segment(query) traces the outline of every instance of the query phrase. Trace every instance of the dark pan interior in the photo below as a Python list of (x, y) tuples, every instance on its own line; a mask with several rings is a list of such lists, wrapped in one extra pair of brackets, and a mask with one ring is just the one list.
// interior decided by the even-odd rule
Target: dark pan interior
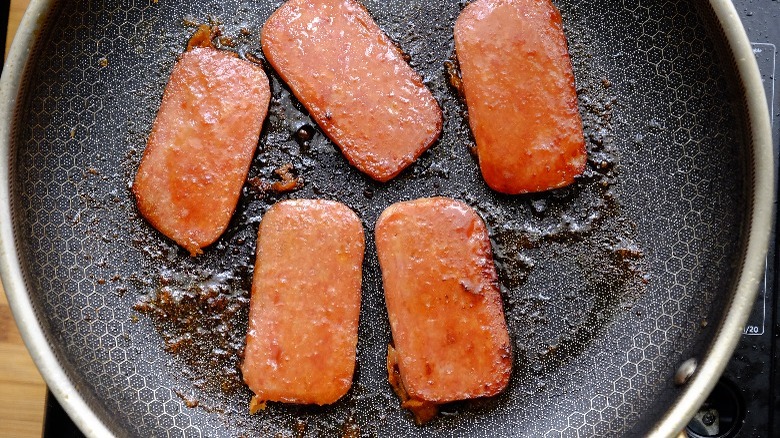
[[(536, 195), (503, 197), (487, 189), (476, 166), (463, 103), (448, 84), (445, 64), (453, 55), (452, 27), (464, 1), (364, 1), (382, 29), (405, 50), (444, 110), (443, 138), (406, 171), (386, 185), (373, 182), (348, 165), (271, 70), (273, 101), (244, 192), (227, 233), (201, 256), (193, 258), (160, 235), (139, 217), (129, 189), (172, 65), (198, 23), (220, 24), (226, 49), (260, 56), (259, 28), (281, 1), (96, 0), (63, 2), (50, 18), (30, 68), (17, 121), (12, 189), (16, 231), (34, 307), (69, 376), (106, 423), (120, 435), (157, 436), (525, 436), (620, 435), (649, 428), (678, 394), (671, 377), (682, 360), (703, 354), (730, 296), (742, 245), (747, 174), (739, 123), (729, 97), (734, 95), (710, 27), (690, 2), (641, 0), (593, 2), (558, 0), (569, 41), (590, 160), (584, 176), (572, 187)], [(421, 428), (413, 424), (386, 382), (385, 353), (390, 337), (372, 231), (380, 211), (396, 201), (434, 195), (458, 198), (477, 208), (490, 228), (515, 355), (514, 371), (508, 391), (498, 397), (443, 406), (443, 415)], [(346, 203), (363, 218), (367, 236), (357, 370), (353, 388), (343, 400), (328, 408), (274, 405), (254, 416), (247, 414), (250, 392), (242, 385), (237, 367), (243, 342), (258, 223), (267, 207), (283, 198), (328, 198)], [(283, 195), (264, 193), (262, 181), (274, 181), (273, 169), (290, 162), (305, 184), (301, 190)], [(308, 142), (295, 133), (313, 127)]]

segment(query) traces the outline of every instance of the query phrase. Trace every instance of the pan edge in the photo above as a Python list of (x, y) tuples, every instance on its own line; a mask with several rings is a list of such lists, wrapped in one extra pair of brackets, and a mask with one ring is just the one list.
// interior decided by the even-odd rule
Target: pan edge
[(87, 437), (107, 437), (115, 435), (100, 418), (78, 391), (70, 378), (64, 371), (52, 347), (47, 340), (33, 308), (25, 282), (14, 235), (14, 224), (11, 211), (11, 193), (10, 154), (16, 108), (25, 72), (33, 58), (33, 48), (58, 0), (32, 0), (25, 12), (8, 55), (0, 84), (0, 158), (0, 203), (0, 277), (9, 302), (10, 308), (24, 342), (49, 389), (73, 421)]
[(686, 426), (697, 410), (713, 389), (735, 349), (756, 299), (760, 281), (763, 277), (773, 218), (774, 179), (772, 140), (768, 107), (755, 57), (748, 36), (732, 2), (728, 0), (710, 0), (702, 7), (709, 7), (714, 14), (734, 62), (737, 76), (740, 81), (738, 85), (747, 113), (745, 118), (749, 134), (751, 182), (749, 187), (750, 205), (746, 227), (747, 237), (732, 300), (707, 355), (701, 362), (692, 378), (687, 384), (680, 396), (648, 434), (651, 437), (672, 437), (684, 432)]

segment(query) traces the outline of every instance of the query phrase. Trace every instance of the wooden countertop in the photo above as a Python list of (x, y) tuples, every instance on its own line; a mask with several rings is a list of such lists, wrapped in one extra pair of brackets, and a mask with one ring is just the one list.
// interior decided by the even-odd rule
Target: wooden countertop
[[(0, 437), (24, 438), (29, 437), (40, 437), (42, 432), (46, 387), (43, 380), (29, 355), (16, 327), (3, 288), (0, 284)], [(11, 42), (29, 0), (11, 0), (6, 47), (5, 52), (7, 56)]]

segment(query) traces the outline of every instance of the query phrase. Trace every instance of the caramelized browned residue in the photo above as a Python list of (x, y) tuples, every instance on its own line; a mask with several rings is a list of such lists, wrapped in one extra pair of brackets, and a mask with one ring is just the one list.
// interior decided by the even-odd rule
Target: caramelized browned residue
[(400, 372), (398, 368), (397, 354), (393, 346), (388, 344), (387, 362), (388, 380), (392, 388), (401, 401), (401, 407), (408, 410), (413, 414), (416, 424), (421, 425), (426, 423), (434, 418), (438, 413), (438, 408), (436, 404), (421, 400), (411, 399), (409, 395), (403, 386), (400, 376)]
[(160, 276), (156, 290), (140, 300), (133, 306), (134, 310), (151, 318), (163, 340), (165, 350), (175, 355), (188, 365), (190, 378), (196, 382), (195, 386), (200, 389), (215, 389), (224, 394), (230, 394), (244, 387), (238, 367), (243, 341), (244, 327), (249, 298), (247, 293), (237, 280), (223, 274), (204, 278), (189, 278), (183, 275), (165, 273)]
[(462, 80), (460, 71), (458, 65), (457, 60), (454, 55), (452, 59), (448, 60), (443, 63), (448, 81), (449, 85), (453, 87), (457, 92), (460, 98), (463, 99), (464, 97)]
[(254, 414), (258, 412), (259, 411), (265, 410), (267, 406), (267, 402), (265, 401), (261, 401), (258, 397), (254, 396), (252, 396), (250, 400), (249, 406), (249, 410), (250, 414)]
[(303, 186), (302, 180), (294, 175), (292, 171), (294, 166), (290, 163), (286, 163), (273, 171), (281, 180), (271, 184), (271, 190), (277, 193), (286, 193), (298, 189)]
[(175, 394), (184, 401), (186, 407), (191, 408), (198, 407), (200, 403), (198, 399), (189, 396), (185, 394), (178, 390), (174, 390)]
[(186, 50), (189, 51), (196, 47), (203, 48), (213, 48), (212, 38), (213, 38), (215, 33), (212, 27), (206, 24), (200, 24), (188, 42)]
[(360, 432), (360, 428), (356, 422), (355, 422), (354, 418), (350, 417), (344, 424), (342, 428), (342, 438), (361, 438)]

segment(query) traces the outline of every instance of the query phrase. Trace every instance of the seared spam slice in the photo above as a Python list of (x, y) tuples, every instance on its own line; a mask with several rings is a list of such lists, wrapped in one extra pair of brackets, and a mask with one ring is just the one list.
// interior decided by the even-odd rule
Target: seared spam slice
[(506, 387), (510, 375), (512, 359), (509, 338), (503, 313), (488, 233), (485, 224), (473, 209), (461, 202), (445, 198), (428, 198), (394, 204), (383, 212), (377, 222), (375, 233), (377, 251), (380, 263), (400, 382), (410, 401), (441, 403), (495, 395)]
[(255, 395), (255, 402), (275, 401), (291, 403), (324, 405), (334, 403), (346, 393), (351, 386), (355, 363), (361, 292), (362, 264), (364, 249), (364, 236), (361, 222), (354, 212), (340, 203), (322, 200), (295, 200), (276, 203), (262, 218), (258, 234), (257, 252), (250, 304), (249, 324), (242, 370), (244, 380)]
[(193, 47), (176, 62), (166, 88), (133, 185), (139, 211), (156, 229), (195, 255), (212, 243), (224, 232), (234, 211), (256, 147), (269, 104), (270, 92), (268, 79), (260, 66), (237, 58), (233, 53), (208, 47)]
[(465, 7), (455, 23), (454, 36), (457, 55), (461, 70), (463, 90), (468, 108), (470, 126), (476, 141), (478, 159), (483, 177), (489, 187), (499, 192), (513, 194), (544, 191), (568, 185), (585, 169), (586, 155), (581, 119), (578, 110), (575, 82), (559, 11), (547, 0), (478, 0)]
[(416, 72), (406, 63), (401, 52), (381, 30), (363, 6), (353, 0), (289, 0), (273, 13), (262, 28), (262, 49), (267, 59), (331, 140), (338, 145), (350, 163), (375, 180), (388, 181), (417, 159), (439, 136), (442, 125), (442, 115), (439, 106)]

